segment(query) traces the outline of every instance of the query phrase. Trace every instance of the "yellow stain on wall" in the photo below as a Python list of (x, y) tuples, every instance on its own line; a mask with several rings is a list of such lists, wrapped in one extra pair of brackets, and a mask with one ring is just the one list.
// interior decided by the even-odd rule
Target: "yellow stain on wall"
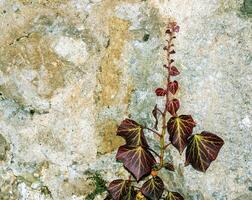
[(128, 37), (128, 32), (129, 22), (115, 17), (111, 17), (108, 22), (109, 32), (109, 38), (110, 36), (108, 47), (101, 61), (100, 71), (97, 76), (97, 78), (101, 88), (100, 92), (98, 95), (98, 100), (99, 98), (98, 104), (101, 106), (111, 106), (120, 103), (120, 98), (116, 98), (116, 96), (123, 91), (119, 91), (120, 87), (120, 81), (122, 74), (120, 67), (118, 64), (125, 42)]

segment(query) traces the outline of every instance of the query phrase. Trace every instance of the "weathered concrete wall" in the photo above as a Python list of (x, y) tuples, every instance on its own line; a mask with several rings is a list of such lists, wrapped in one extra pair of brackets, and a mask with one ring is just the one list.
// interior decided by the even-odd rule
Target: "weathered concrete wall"
[[(181, 85), (179, 96), (182, 103), (181, 112), (193, 115), (198, 124), (196, 131), (207, 130), (215, 132), (226, 140), (218, 158), (205, 174), (194, 171), (191, 167), (183, 168), (183, 160), (174, 149), (170, 150), (179, 169), (174, 175), (163, 171), (168, 188), (181, 191), (187, 199), (212, 200), (252, 199), (252, 108), (252, 36), (251, 5), (250, 1), (226, 0), (111, 0), (32, 0), (0, 0), (0, 94), (0, 199), (25, 199), (29, 200), (46, 199), (85, 199), (87, 194), (93, 191), (94, 187), (87, 178), (87, 172), (99, 171), (105, 180), (109, 181), (118, 176), (126, 176), (120, 164), (115, 162), (114, 151), (123, 141), (115, 136), (116, 125), (124, 118), (129, 116), (141, 122), (154, 123), (150, 113), (156, 102), (161, 103), (153, 94), (153, 90), (165, 81), (162, 66), (164, 55), (162, 49), (165, 39), (163, 34), (165, 25), (170, 18), (176, 19), (182, 29), (176, 40), (176, 62), (182, 73), (177, 79)], [(103, 199), (103, 195), (98, 195), (95, 199)]]

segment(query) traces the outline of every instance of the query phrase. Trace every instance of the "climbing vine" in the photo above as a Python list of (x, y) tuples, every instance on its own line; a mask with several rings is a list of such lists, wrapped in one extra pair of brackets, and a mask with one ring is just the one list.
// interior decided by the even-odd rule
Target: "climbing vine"
[[(153, 110), (152, 114), (155, 120), (154, 127), (152, 128), (142, 125), (131, 119), (124, 119), (118, 127), (117, 135), (125, 139), (125, 144), (119, 147), (116, 156), (116, 160), (122, 162), (126, 170), (131, 174), (127, 180), (120, 179), (114, 180), (109, 184), (108, 189), (109, 194), (105, 199), (122, 200), (134, 200), (143, 197), (152, 200), (157, 200), (161, 199), (170, 200), (184, 200), (183, 194), (170, 190), (166, 188), (162, 179), (159, 175), (159, 171), (163, 168), (170, 171), (176, 171), (173, 163), (169, 162), (164, 158), (168, 148), (172, 146), (176, 148), (181, 155), (185, 150), (185, 166), (190, 165), (195, 169), (199, 171), (204, 172), (208, 169), (212, 161), (216, 159), (219, 152), (224, 143), (222, 139), (213, 133), (206, 131), (202, 131), (201, 133), (193, 134), (193, 130), (196, 124), (191, 115), (179, 114), (180, 102), (175, 96), (179, 88), (179, 83), (175, 79), (180, 73), (175, 64), (173, 56), (176, 53), (174, 47), (174, 41), (180, 28), (176, 22), (169, 23), (165, 32), (167, 37), (167, 43), (164, 48), (166, 55), (166, 62), (163, 67), (167, 74), (166, 84), (162, 87), (156, 89), (155, 93), (158, 97), (166, 99), (163, 108), (159, 108), (156, 104)], [(144, 133), (147, 129), (157, 135), (159, 143), (159, 151), (155, 152), (149, 145)], [(169, 143), (165, 140), (167, 133), (169, 137)], [(158, 130), (158, 123), (161, 123), (161, 130)]]

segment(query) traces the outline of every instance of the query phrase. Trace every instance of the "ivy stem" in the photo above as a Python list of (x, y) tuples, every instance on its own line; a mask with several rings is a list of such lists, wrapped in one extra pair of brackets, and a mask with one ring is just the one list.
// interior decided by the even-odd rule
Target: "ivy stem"
[(154, 153), (154, 154), (160, 158), (160, 155), (152, 149), (150, 148), (147, 149), (151, 151)]
[(172, 144), (170, 143), (169, 143), (165, 145), (164, 148), (165, 149), (170, 145)]
[(146, 127), (143, 127), (146, 129), (154, 133), (158, 136), (161, 137), (161, 134), (160, 134), (156, 131), (150, 128)]
[(166, 127), (166, 123), (167, 107), (169, 103), (170, 100), (169, 95), (169, 90), (170, 76), (170, 72), (171, 64), (170, 59), (171, 53), (170, 55), (171, 49), (172, 46), (173, 48), (172, 42), (174, 35), (174, 34), (172, 31), (170, 34), (169, 32), (169, 37), (167, 41), (167, 45), (165, 48), (165, 49), (167, 52), (167, 75), (166, 92), (166, 97), (165, 106), (162, 117), (162, 131), (160, 139), (160, 163), (158, 167), (158, 170), (162, 169), (162, 168), (164, 164), (164, 156), (165, 150), (167, 147), (165, 144)]

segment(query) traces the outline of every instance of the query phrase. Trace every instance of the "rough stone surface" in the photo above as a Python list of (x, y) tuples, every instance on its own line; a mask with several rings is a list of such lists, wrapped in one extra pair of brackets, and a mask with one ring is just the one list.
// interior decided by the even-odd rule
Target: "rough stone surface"
[[(153, 92), (155, 88), (163, 84), (165, 76), (162, 66), (165, 58), (162, 49), (165, 41), (164, 34), (165, 23), (174, 18), (180, 24), (181, 30), (176, 41), (176, 64), (182, 73), (177, 79), (180, 84), (181, 113), (193, 115), (198, 125), (195, 132), (206, 130), (218, 133), (226, 142), (217, 159), (205, 174), (197, 172), (190, 167), (183, 168), (183, 156), (173, 149), (169, 151), (169, 159), (174, 160), (178, 170), (174, 173), (162, 172), (167, 187), (182, 192), (187, 199), (196, 200), (250, 200), (252, 193), (252, 153), (252, 38), (251, 2), (247, 0), (125, 0), (0, 0), (0, 134), (0, 199), (13, 200), (19, 199), (26, 200), (83, 200), (96, 188), (88, 177), (90, 173), (99, 172), (106, 181), (119, 177), (128, 177), (122, 166), (114, 160), (115, 150), (124, 141), (114, 135), (118, 123), (124, 118), (129, 116), (142, 123), (154, 124), (151, 111), (156, 103), (161, 104), (161, 100), (156, 98)], [(95, 200), (104, 199), (106, 193), (96, 195)]]
[(10, 147), (5, 138), (0, 134), (0, 161), (4, 161), (6, 158), (7, 151), (8, 151)]

